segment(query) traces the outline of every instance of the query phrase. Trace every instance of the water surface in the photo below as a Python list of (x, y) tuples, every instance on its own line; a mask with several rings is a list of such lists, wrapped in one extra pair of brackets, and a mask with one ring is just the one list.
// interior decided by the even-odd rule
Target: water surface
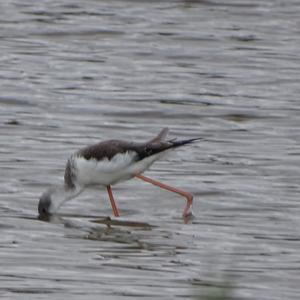
[[(299, 21), (300, 6), (298, 1), (154, 1), (150, 2), (138, 1), (27, 1), (16, 0), (1, 3), (0, 38), (0, 80), (1, 84), (0, 107), (0, 157), (1, 163), (0, 184), (0, 230), (0, 293), (1, 299), (100, 299), (130, 299), (134, 297), (150, 299), (193, 299), (195, 295), (209, 292), (229, 281), (233, 287), (232, 292), (237, 299), (298, 299), (300, 274), (299, 189), (300, 120)], [(205, 137), (203, 141), (180, 149), (154, 165), (146, 175), (192, 192), (195, 196), (193, 211), (196, 218), (185, 225), (181, 217), (184, 199), (135, 179), (115, 187), (115, 196), (122, 215), (119, 221), (108, 226), (101, 221), (111, 215), (107, 194), (99, 188), (88, 191), (62, 208), (61, 216), (49, 223), (37, 220), (38, 197), (48, 186), (62, 181), (65, 162), (69, 155), (80, 147), (103, 139), (114, 138), (141, 140), (149, 139), (166, 125), (171, 128), (171, 137)]]

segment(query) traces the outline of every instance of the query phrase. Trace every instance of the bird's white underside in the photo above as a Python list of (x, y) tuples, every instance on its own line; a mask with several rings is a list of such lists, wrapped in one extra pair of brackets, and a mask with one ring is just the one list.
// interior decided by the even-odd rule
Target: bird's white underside
[(76, 177), (76, 183), (82, 186), (97, 185), (101, 185), (106, 186), (114, 184), (121, 181), (127, 180), (133, 177), (138, 174), (140, 174), (150, 167), (154, 162), (160, 158), (163, 154), (162, 152), (145, 158), (142, 160), (136, 161), (137, 153), (134, 151), (126, 151), (128, 152), (116, 154), (111, 160), (105, 159), (98, 161), (94, 159), (90, 159), (88, 160), (83, 157), (77, 156), (73, 156), (73, 164)]
[(163, 155), (163, 152), (153, 155), (138, 161), (135, 160), (137, 154), (133, 151), (127, 151), (129, 152), (116, 154), (111, 160), (105, 159), (98, 161), (94, 159), (87, 160), (83, 157), (75, 155), (70, 158), (72, 161), (72, 172), (74, 172), (75, 182), (75, 189), (70, 189), (66, 190), (63, 186), (54, 188), (51, 194), (51, 206), (49, 209), (49, 213), (54, 213), (66, 202), (77, 196), (84, 191), (86, 187), (95, 185), (104, 186), (112, 185), (118, 182), (130, 179), (136, 175), (143, 173), (146, 170), (157, 160)]

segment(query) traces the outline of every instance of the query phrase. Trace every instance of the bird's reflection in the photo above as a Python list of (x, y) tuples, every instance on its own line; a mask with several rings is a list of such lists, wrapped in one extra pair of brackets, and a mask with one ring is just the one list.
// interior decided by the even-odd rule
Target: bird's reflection
[(102, 241), (123, 244), (125, 249), (136, 250), (148, 250), (152, 251), (182, 248), (184, 245), (179, 245), (172, 240), (172, 232), (168, 232), (155, 225), (152, 225), (146, 222), (142, 222), (120, 219), (114, 219), (109, 217), (89, 216), (70, 214), (56, 214), (54, 215), (48, 215), (38, 216), (39, 220), (56, 224), (62, 224), (64, 227), (76, 230), (66, 235), (70, 238), (81, 238), (96, 241)]

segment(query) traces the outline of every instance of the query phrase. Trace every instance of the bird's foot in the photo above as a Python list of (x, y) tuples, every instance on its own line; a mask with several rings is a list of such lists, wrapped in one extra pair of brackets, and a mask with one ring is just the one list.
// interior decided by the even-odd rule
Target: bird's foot
[(195, 218), (194, 213), (193, 215), (192, 211), (189, 211), (185, 213), (184, 212), (183, 217), (184, 223), (186, 224), (191, 221)]

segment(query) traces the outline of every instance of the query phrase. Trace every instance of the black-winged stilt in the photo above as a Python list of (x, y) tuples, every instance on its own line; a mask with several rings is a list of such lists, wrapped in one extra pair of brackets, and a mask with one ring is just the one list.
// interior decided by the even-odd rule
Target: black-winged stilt
[(142, 175), (142, 173), (146, 170), (168, 150), (193, 142), (202, 138), (187, 139), (178, 141), (174, 139), (166, 140), (168, 132), (168, 128), (164, 128), (156, 137), (147, 142), (139, 143), (120, 140), (107, 140), (81, 149), (75, 153), (68, 159), (65, 170), (64, 179), (64, 184), (60, 186), (50, 188), (42, 194), (39, 201), (38, 208), (39, 215), (42, 219), (54, 213), (67, 201), (79, 195), (85, 188), (96, 185), (106, 187), (114, 215), (119, 216), (120, 214), (114, 199), (111, 186), (119, 182), (127, 180), (135, 177), (167, 190), (178, 194), (186, 198), (187, 202), (183, 212), (184, 217), (188, 216), (194, 196), (190, 193), (177, 188), (172, 187)]

